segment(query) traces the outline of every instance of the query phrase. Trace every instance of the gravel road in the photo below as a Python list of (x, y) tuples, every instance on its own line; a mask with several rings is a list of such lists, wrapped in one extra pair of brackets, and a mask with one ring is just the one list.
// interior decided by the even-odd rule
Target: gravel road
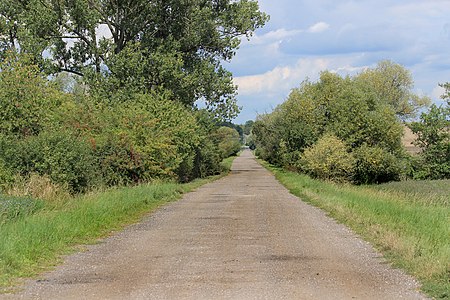
[(22, 292), (12, 295), (0, 295), (1, 299), (248, 299), (426, 299), (417, 292), (418, 285), (412, 278), (393, 268), (369, 245), (346, 228), (326, 216), (323, 212), (300, 201), (277, 182), (273, 176), (256, 162), (250, 151), (245, 152), (234, 161), (231, 174), (184, 196), (182, 200), (166, 206), (136, 225), (130, 226), (126, 230), (89, 247), (87, 251), (68, 256), (63, 265), (35, 280), (26, 283)]

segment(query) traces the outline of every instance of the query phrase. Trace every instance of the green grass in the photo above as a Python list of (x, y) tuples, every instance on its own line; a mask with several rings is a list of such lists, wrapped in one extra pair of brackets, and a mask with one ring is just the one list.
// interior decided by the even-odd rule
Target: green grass
[(44, 207), (45, 203), (43, 200), (35, 199), (28, 197), (21, 197), (9, 196), (0, 194), (0, 225), (7, 222), (17, 219), (26, 217), (38, 211)]
[[(6, 291), (18, 283), (18, 278), (32, 277), (60, 262), (61, 255), (73, 252), (78, 249), (77, 245), (94, 243), (100, 238), (110, 235), (113, 231), (122, 229), (127, 225), (137, 222), (146, 214), (169, 202), (179, 199), (182, 194), (193, 190), (220, 177), (218, 176), (197, 180), (186, 184), (168, 183), (156, 183), (137, 186), (112, 189), (105, 192), (77, 197), (65, 202), (59, 206), (49, 205), (31, 211), (29, 202), (17, 200), (23, 205), (16, 205), (16, 199), (13, 205), (8, 204), (9, 212), (19, 211), (19, 214), (9, 218), (3, 217), (3, 222), (0, 222), (0, 291)], [(235, 157), (224, 160), (225, 175)]]
[(240, 155), (242, 151), (240, 151), (236, 156), (232, 156), (227, 158), (222, 161), (220, 165), (221, 165), (222, 170), (226, 173), (231, 169), (231, 166), (235, 158)]
[(371, 186), (373, 189), (397, 195), (401, 198), (406, 198), (408, 199), (412, 197), (415, 201), (431, 205), (435, 204), (438, 205), (444, 205), (450, 208), (450, 180), (427, 180), (417, 181), (409, 180), (411, 181), (393, 182), (385, 184)]
[(396, 266), (402, 268), (415, 277), (422, 283), (422, 290), (429, 295), (439, 299), (450, 299), (450, 209), (449, 202), (450, 192), (449, 181), (433, 181), (392, 183), (378, 186), (363, 186), (341, 185), (312, 179), (307, 176), (275, 168), (265, 164), (275, 175), (279, 181), (283, 184), (294, 194), (306, 201), (325, 210), (334, 218), (347, 225), (364, 238), (376, 246)]

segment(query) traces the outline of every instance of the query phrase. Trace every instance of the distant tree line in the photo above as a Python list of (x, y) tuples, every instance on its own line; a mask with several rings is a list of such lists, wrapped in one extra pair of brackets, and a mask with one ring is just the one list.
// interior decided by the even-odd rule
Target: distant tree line
[[(449, 108), (433, 105), (428, 113), (421, 113), (420, 121), (407, 123), (416, 116), (419, 109), (428, 105), (431, 100), (426, 97), (420, 97), (412, 92), (413, 81), (409, 71), (397, 64), (390, 61), (382, 61), (375, 68), (367, 69), (356, 75), (343, 77), (330, 72), (323, 72), (317, 82), (304, 81), (298, 88), (293, 89), (288, 99), (271, 113), (259, 116), (254, 124), (252, 141), (256, 146), (256, 153), (262, 158), (276, 165), (308, 174), (318, 178), (337, 181), (348, 181), (360, 184), (385, 182), (409, 177), (418, 178), (449, 178), (450, 155), (449, 148)], [(417, 144), (423, 149), (419, 157), (413, 157), (406, 152), (401, 142), (406, 122), (418, 136)], [(444, 98), (449, 99), (447, 83)]]

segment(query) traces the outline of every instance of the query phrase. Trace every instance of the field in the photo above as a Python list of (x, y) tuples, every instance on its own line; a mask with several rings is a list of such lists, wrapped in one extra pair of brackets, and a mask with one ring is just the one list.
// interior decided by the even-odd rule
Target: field
[(376, 247), (392, 262), (394, 266), (402, 268), (415, 277), (422, 283), (422, 290), (429, 295), (438, 299), (450, 299), (450, 293), (450, 180), (434, 181), (410, 181), (374, 186), (361, 186), (341, 185), (315, 180), (303, 175), (271, 167), (266, 164), (268, 168), (272, 170), (277, 178), (294, 194), (306, 201), (327, 211), (333, 218), (347, 225)]
[(408, 152), (412, 154), (416, 154), (420, 152), (422, 150), (415, 145), (413, 143), (417, 137), (411, 130), (411, 129), (406, 126), (404, 126), (404, 134), (402, 138), (402, 142), (405, 148)]

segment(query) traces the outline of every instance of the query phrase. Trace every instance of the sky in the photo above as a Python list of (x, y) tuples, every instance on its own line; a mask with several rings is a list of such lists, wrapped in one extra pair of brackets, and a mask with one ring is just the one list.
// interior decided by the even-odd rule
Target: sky
[(375, 67), (378, 61), (388, 59), (400, 64), (410, 71), (415, 82), (414, 93), (430, 96), (434, 103), (443, 103), (440, 97), (444, 91), (437, 84), (450, 81), (450, 0), (284, 0), (259, 0), (260, 9), (270, 15), (270, 20), (263, 28), (256, 31), (249, 41), (244, 38), (236, 55), (231, 62), (225, 63), (225, 67), (234, 74), (234, 82), (238, 87), (238, 105), (242, 107), (241, 113), (233, 122), (241, 124), (248, 120), (254, 120), (258, 114), (270, 113), (275, 107), (285, 101), (292, 88), (298, 87), (305, 78), (316, 82), (321, 71), (328, 70), (342, 75), (355, 74), (368, 67)]

